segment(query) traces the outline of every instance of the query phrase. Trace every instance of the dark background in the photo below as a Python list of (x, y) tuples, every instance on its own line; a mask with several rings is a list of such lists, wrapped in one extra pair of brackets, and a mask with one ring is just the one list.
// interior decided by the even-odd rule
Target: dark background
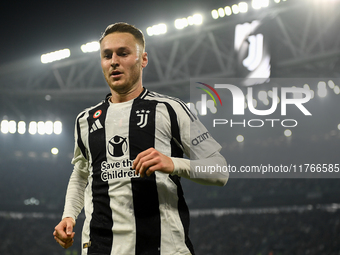
[[(340, 222), (339, 218), (340, 198), (339, 178), (235, 178), (231, 177), (225, 187), (204, 186), (182, 179), (185, 196), (192, 215), (190, 234), (197, 254), (253, 254), (257, 255), (282, 254), (340, 254)], [(33, 96), (1, 94), (0, 118), (9, 119), (23, 117), (27, 120), (61, 119), (63, 126), (62, 135), (0, 134), (0, 255), (45, 254), (62, 254), (73, 255), (80, 254), (80, 239), (83, 214), (79, 216), (76, 228), (76, 241), (74, 246), (65, 251), (55, 243), (52, 233), (62, 214), (67, 183), (72, 170), (73, 137), (74, 121), (77, 114), (85, 108), (95, 104), (105, 97), (105, 93), (84, 99), (78, 94), (70, 95), (66, 101), (61, 98), (49, 101)], [(0, 3), (1, 47), (0, 69), (28, 58), (40, 58), (41, 54), (68, 47), (72, 47), (98, 39), (108, 24), (123, 21), (134, 24), (145, 32), (147, 26), (202, 12), (208, 17), (212, 9), (237, 2), (216, 0), (212, 1), (131, 1), (86, 1), (8, 1)], [(290, 163), (330, 163), (339, 164), (339, 104), (339, 96), (329, 91), (327, 97), (322, 99), (316, 97), (308, 107), (314, 116), (294, 130), (290, 140), (283, 136), (283, 128), (255, 130), (247, 129), (227, 129), (218, 133), (224, 135), (222, 152), (229, 164), (239, 165), (261, 164), (264, 158), (273, 164)], [(326, 81), (339, 78), (339, 57), (330, 64), (305, 64), (303, 69), (299, 67), (281, 70), (280, 66), (275, 66), (278, 56), (286, 55), (273, 43), (273, 75), (280, 78), (295, 77), (309, 77)], [(299, 16), (294, 14), (288, 23), (299, 23), (305, 11), (298, 8)], [(21, 69), (15, 64), (10, 68), (13, 80), (21, 75)], [(240, 132), (247, 138), (243, 144), (236, 142), (235, 138)], [(12, 84), (4, 83), (9, 79), (1, 77), (0, 87), (10, 88)], [(59, 149), (59, 155), (53, 155), (49, 152), (53, 146)], [(339, 51), (339, 42), (337, 37), (329, 42), (334, 44)], [(313, 1), (295, 1), (306, 2), (305, 8), (309, 8)], [(325, 19), (331, 18), (321, 6)], [(188, 94), (183, 93), (182, 100), (189, 100)], [(298, 42), (303, 32), (295, 35)], [(105, 81), (99, 79), (98, 83), (105, 86)], [(12, 87), (20, 91), (19, 83)], [(270, 31), (274, 39), (277, 31)], [(163, 88), (159, 86), (158, 92), (162, 93)], [(146, 36), (147, 43), (152, 40)], [(168, 31), (173, 35), (177, 31)], [(323, 44), (325, 52), (328, 46)], [(249, 115), (245, 118), (255, 118)]]

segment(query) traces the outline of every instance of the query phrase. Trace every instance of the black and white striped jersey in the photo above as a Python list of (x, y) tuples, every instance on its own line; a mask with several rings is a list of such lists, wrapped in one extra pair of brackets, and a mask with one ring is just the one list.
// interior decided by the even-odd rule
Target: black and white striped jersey
[[(127, 254), (170, 255), (194, 254), (193, 248), (188, 236), (189, 222), (189, 211), (184, 199), (179, 177), (175, 174), (170, 175), (157, 171), (149, 177), (140, 178), (131, 167), (134, 159), (141, 152), (151, 147), (172, 158), (181, 158), (184, 152), (187, 156), (196, 159), (203, 158), (220, 149), (220, 145), (213, 140), (210, 136), (198, 145), (191, 146), (190, 129), (193, 133), (191, 137), (196, 137), (207, 132), (205, 128), (181, 100), (165, 96), (144, 89), (139, 97), (126, 102), (114, 104), (110, 102), (110, 95), (99, 104), (84, 111), (77, 116), (75, 134), (75, 154), (72, 162), (75, 166), (75, 171), (88, 175), (84, 198), (85, 221), (82, 234), (83, 254), (108, 254), (123, 255)], [(71, 205), (65, 205), (65, 211), (72, 211)]]

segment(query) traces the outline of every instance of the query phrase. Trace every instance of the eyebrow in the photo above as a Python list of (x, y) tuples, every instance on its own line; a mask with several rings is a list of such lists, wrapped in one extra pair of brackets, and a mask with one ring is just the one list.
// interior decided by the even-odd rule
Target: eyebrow
[[(115, 51), (119, 51), (128, 50), (130, 51), (130, 48), (128, 47), (120, 47)], [(113, 51), (110, 49), (105, 49), (101, 52), (106, 53), (110, 53)]]

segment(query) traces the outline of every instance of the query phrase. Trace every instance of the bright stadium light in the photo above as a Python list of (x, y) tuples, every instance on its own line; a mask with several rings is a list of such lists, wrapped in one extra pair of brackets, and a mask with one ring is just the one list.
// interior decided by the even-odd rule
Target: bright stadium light
[(218, 11), (219, 17), (223, 18), (225, 16), (225, 12), (223, 8), (219, 8)]
[(183, 19), (176, 19), (175, 22), (175, 28), (178, 29), (182, 29), (188, 26), (188, 23), (186, 18), (181, 18)]
[(99, 51), (100, 47), (100, 45), (98, 41), (95, 41), (91, 42), (81, 45), (81, 49), (83, 53), (86, 53)]
[(195, 14), (192, 16), (193, 20), (193, 25), (201, 25), (203, 22), (203, 16), (200, 14)]
[(190, 26), (195, 25), (201, 25), (203, 22), (203, 16), (200, 14), (195, 14), (192, 16), (190, 16), (186, 18), (176, 19), (174, 23), (176, 29), (182, 29), (190, 25)]
[(273, 94), (272, 90), (269, 90), (268, 93), (268, 97), (273, 98)]
[(239, 10), (239, 12), (242, 13), (246, 13), (248, 10), (248, 4), (245, 2), (241, 2), (238, 4)]
[(29, 128), (28, 132), (32, 135), (33, 135), (37, 133), (37, 123), (35, 121), (31, 121), (29, 124)]
[(43, 121), (39, 121), (37, 125), (37, 130), (38, 134), (43, 135), (45, 134), (45, 123)]
[(258, 96), (258, 98), (262, 101), (266, 100), (267, 98), (267, 92), (265, 91), (259, 91)]
[(26, 123), (23, 121), (19, 121), (18, 124), (18, 133), (21, 134), (25, 134), (26, 130)]
[(292, 135), (292, 131), (288, 129), (287, 128), (284, 132), (284, 134), (286, 137), (290, 137)]
[(60, 121), (56, 121), (55, 123), (54, 121), (53, 130), (54, 128), (54, 133), (58, 135), (61, 134), (62, 130), (62, 123)]
[(215, 9), (211, 11), (212, 18), (214, 19), (218, 19), (219, 17), (218, 11)]
[(233, 5), (232, 6), (232, 10), (234, 14), (239, 14), (240, 10), (239, 11), (239, 6), (235, 4)]
[(51, 135), (53, 132), (53, 122), (51, 121), (46, 121), (45, 124), (45, 132), (47, 135)]
[(253, 9), (257, 9), (256, 10), (260, 9), (264, 7), (268, 7), (269, 5), (269, 0), (252, 0), (252, 5)]
[(240, 135), (239, 134), (236, 138), (236, 140), (240, 143), (244, 141), (244, 136)]
[(69, 49), (65, 49), (61, 50), (45, 54), (41, 55), (41, 62), (45, 64), (48, 63), (56, 61), (70, 57), (70, 53), (71, 54)]
[(14, 120), (10, 120), (12, 121), (9, 121), (8, 126), (9, 129), (9, 133), (13, 134), (16, 133), (16, 127), (17, 125), (15, 121)]
[(1, 123), (1, 131), (3, 134), (7, 134), (9, 131), (9, 124), (8, 120), (2, 120)]
[(232, 14), (232, 10), (230, 6), (226, 6), (224, 9), (225, 14), (228, 16), (230, 16)]
[(340, 130), (340, 124), (338, 124), (337, 128), (338, 126), (338, 130)]
[(334, 81), (330, 80), (328, 82), (328, 86), (332, 89), (334, 89), (335, 85)]
[(166, 24), (162, 23), (159, 23), (161, 24), (150, 26), (152, 27), (148, 27), (146, 31), (149, 36), (165, 34), (167, 32), (167, 28)]
[(338, 95), (340, 93), (340, 89), (338, 85), (337, 84), (334, 88), (334, 93)]
[(51, 153), (54, 155), (57, 155), (59, 152), (58, 148), (55, 147), (51, 149)]
[(317, 92), (319, 97), (326, 97), (327, 94), (326, 83), (327, 82), (321, 81), (318, 84), (318, 92)]

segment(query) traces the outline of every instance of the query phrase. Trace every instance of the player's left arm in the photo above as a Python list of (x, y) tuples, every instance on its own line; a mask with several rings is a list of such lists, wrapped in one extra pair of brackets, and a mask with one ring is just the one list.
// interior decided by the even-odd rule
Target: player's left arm
[(169, 174), (175, 174), (179, 176), (184, 177), (191, 180), (201, 184), (210, 185), (223, 186), (227, 183), (229, 175), (228, 172), (217, 172), (212, 174), (208, 172), (202, 173), (197, 173), (196, 169), (202, 166), (210, 165), (214, 166), (215, 165), (225, 166), (226, 162), (224, 158), (220, 153), (216, 152), (208, 157), (203, 159), (193, 160), (186, 159), (180, 158), (169, 157), (165, 155), (153, 148), (150, 148), (140, 153), (139, 153), (133, 163), (132, 168), (135, 169), (135, 173), (140, 175), (142, 177), (146, 176), (144, 175), (150, 176), (153, 172), (158, 171)]
[(172, 159), (153, 148), (150, 148), (138, 154), (136, 158), (133, 163), (132, 168), (135, 169), (135, 173), (141, 175), (139, 176), (144, 177), (145, 175), (150, 176), (153, 172), (158, 171), (159, 171), (170, 174), (173, 173), (174, 169), (174, 165)]

